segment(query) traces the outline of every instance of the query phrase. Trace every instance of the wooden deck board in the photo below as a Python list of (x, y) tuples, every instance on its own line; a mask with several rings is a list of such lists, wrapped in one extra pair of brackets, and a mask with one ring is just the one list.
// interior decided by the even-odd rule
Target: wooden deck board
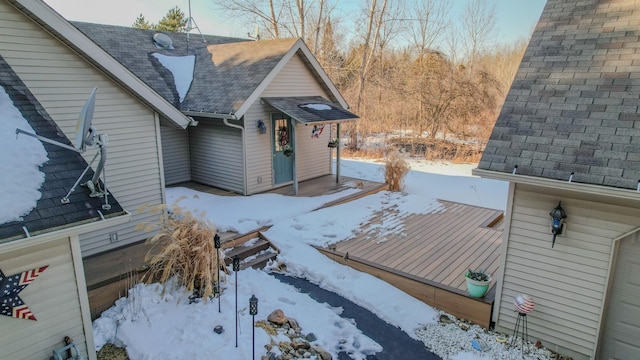
[[(341, 253), (347, 253), (401, 271), (437, 281), (441, 281), (448, 286), (464, 289), (464, 282), (459, 279), (468, 266), (476, 264), (477, 256), (491, 258), (476, 265), (480, 266), (486, 263), (488, 268), (496, 260), (486, 252), (485, 245), (496, 247), (495, 242), (489, 234), (494, 234), (500, 239), (501, 231), (481, 226), (490, 223), (501, 215), (501, 211), (443, 201), (446, 211), (424, 215), (414, 214), (404, 218), (404, 231), (393, 236), (387, 235), (386, 241), (378, 241), (376, 231), (359, 233), (355, 238), (335, 244), (332, 248)], [(386, 214), (378, 213), (369, 223), (379, 223), (385, 218)]]

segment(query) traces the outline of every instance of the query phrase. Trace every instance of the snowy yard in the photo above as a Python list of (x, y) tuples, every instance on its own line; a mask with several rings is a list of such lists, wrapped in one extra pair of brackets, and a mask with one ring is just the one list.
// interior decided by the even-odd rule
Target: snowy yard
[[(168, 199), (173, 200), (185, 197), (179, 204), (189, 209), (202, 211), (222, 231), (246, 232), (265, 225), (273, 225), (265, 234), (281, 251), (277, 258), (286, 264), (287, 274), (304, 278), (369, 310), (385, 321), (400, 328), (412, 338), (424, 341), (427, 347), (444, 359), (522, 359), (521, 349), (508, 349), (491, 334), (476, 326), (464, 331), (455, 323), (445, 325), (438, 322), (441, 315), (438, 311), (374, 277), (336, 263), (313, 249), (312, 245), (326, 245), (350, 238), (359, 227), (378, 211), (397, 206), (405, 213), (419, 213), (437, 204), (437, 198), (497, 209), (505, 209), (508, 184), (471, 176), (472, 165), (455, 165), (440, 163), (414, 162), (405, 182), (405, 193), (383, 192), (337, 206), (310, 212), (313, 208), (333, 200), (335, 195), (310, 198), (298, 198), (269, 194), (246, 197), (222, 197), (177, 187), (167, 190)], [(314, 333), (318, 339), (314, 344), (324, 348), (336, 359), (338, 351), (346, 351), (354, 359), (362, 359), (381, 350), (381, 346), (361, 332), (354, 321), (340, 317), (341, 309), (317, 302), (294, 288), (279, 281), (265, 271), (249, 269), (239, 272), (237, 285), (234, 274), (227, 276), (222, 297), (189, 305), (189, 293), (179, 289), (164, 288), (158, 284), (138, 285), (94, 322), (94, 338), (98, 348), (109, 342), (126, 347), (131, 359), (250, 359), (252, 352), (252, 319), (248, 311), (249, 299), (253, 294), (260, 300), (255, 321), (264, 320), (274, 309), (283, 309), (286, 315), (296, 319), (305, 333)], [(382, 182), (383, 173), (379, 164), (359, 161), (343, 161), (342, 175)], [(284, 334), (271, 337), (260, 328), (255, 328), (256, 357), (265, 354), (264, 345), (284, 340)], [(549, 353), (532, 347), (525, 359), (549, 359)], [(487, 345), (487, 352), (474, 351), (471, 341), (477, 337)], [(235, 293), (236, 285), (238, 293), (238, 348), (236, 344)], [(213, 332), (215, 325), (222, 325), (225, 331), (220, 334)], [(280, 206), (264, 207), (276, 203)]]

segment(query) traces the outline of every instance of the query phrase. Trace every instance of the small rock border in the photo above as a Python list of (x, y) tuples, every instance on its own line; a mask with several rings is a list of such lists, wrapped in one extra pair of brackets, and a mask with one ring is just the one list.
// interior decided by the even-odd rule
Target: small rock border
[[(256, 326), (265, 330), (272, 338), (270, 344), (264, 345), (267, 353), (260, 358), (263, 360), (292, 360), (305, 359), (332, 360), (332, 355), (321, 347), (311, 344), (317, 340), (316, 334), (310, 333), (304, 334), (297, 321), (293, 318), (287, 317), (281, 309), (276, 309), (266, 319), (256, 322)], [(290, 341), (277, 341), (273, 338), (281, 334), (286, 335)]]

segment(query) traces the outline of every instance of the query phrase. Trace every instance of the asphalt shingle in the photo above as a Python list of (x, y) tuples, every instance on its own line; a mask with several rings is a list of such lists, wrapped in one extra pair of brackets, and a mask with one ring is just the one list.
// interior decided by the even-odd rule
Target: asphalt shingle
[[(569, 174), (574, 171), (573, 181), (605, 186), (635, 189), (640, 177), (640, 149), (634, 144), (640, 144), (640, 78), (640, 55), (638, 51), (640, 35), (640, 3), (636, 1), (605, 2), (594, 0), (584, 0), (579, 3), (569, 0), (548, 0), (522, 61), (479, 165), (480, 169), (511, 173), (514, 165), (519, 165), (517, 173), (567, 181)], [(531, 144), (535, 147), (522, 151), (521, 143)], [(517, 150), (521, 153), (516, 157), (511, 150)]]

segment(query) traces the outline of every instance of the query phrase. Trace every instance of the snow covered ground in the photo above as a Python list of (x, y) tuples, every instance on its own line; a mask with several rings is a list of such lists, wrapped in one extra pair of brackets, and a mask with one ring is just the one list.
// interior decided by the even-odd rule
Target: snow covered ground
[[(307, 198), (298, 198), (269, 194), (241, 197), (216, 196), (182, 188), (167, 189), (169, 200), (181, 199), (180, 205), (191, 210), (199, 210), (221, 230), (245, 232), (266, 225), (273, 225), (265, 234), (281, 251), (277, 258), (286, 264), (289, 275), (304, 277), (325, 289), (335, 292), (378, 315), (381, 319), (400, 328), (413, 338), (424, 341), (427, 347), (444, 359), (466, 360), (507, 359), (523, 359), (520, 349), (509, 349), (495, 339), (496, 334), (487, 333), (476, 325), (464, 332), (456, 323), (445, 325), (439, 323), (440, 312), (374, 277), (339, 264), (312, 249), (311, 245), (325, 245), (347, 239), (377, 211), (394, 206), (401, 209), (400, 213), (423, 213), (438, 208), (437, 198), (498, 209), (505, 209), (508, 184), (470, 176), (473, 165), (456, 165), (428, 162), (415, 162), (406, 179), (405, 193), (381, 192), (346, 204), (311, 212), (316, 206), (332, 201), (336, 195)], [(340, 317), (341, 309), (322, 304), (260, 270), (246, 269), (237, 274), (239, 334), (236, 348), (235, 275), (227, 276), (222, 297), (189, 305), (189, 294), (182, 289), (164, 288), (158, 284), (138, 285), (94, 322), (94, 336), (97, 348), (109, 342), (126, 347), (132, 359), (250, 359), (252, 351), (252, 319), (248, 311), (248, 300), (254, 294), (259, 300), (257, 321), (265, 319), (274, 309), (282, 309), (287, 316), (295, 318), (305, 333), (314, 333), (319, 339), (313, 343), (329, 351), (336, 359), (338, 351), (347, 351), (353, 359), (360, 359), (381, 350), (381, 346), (363, 334), (354, 322)], [(373, 162), (343, 160), (341, 173), (346, 176), (382, 181), (381, 165)], [(283, 334), (273, 339), (262, 329), (256, 328), (256, 354), (264, 354), (264, 345), (282, 340)], [(549, 359), (548, 352), (532, 348), (524, 359)], [(487, 352), (475, 351), (471, 342), (475, 337), (487, 344)], [(215, 325), (222, 325), (225, 330), (221, 335), (213, 332)], [(397, 221), (379, 226), (398, 227)]]

